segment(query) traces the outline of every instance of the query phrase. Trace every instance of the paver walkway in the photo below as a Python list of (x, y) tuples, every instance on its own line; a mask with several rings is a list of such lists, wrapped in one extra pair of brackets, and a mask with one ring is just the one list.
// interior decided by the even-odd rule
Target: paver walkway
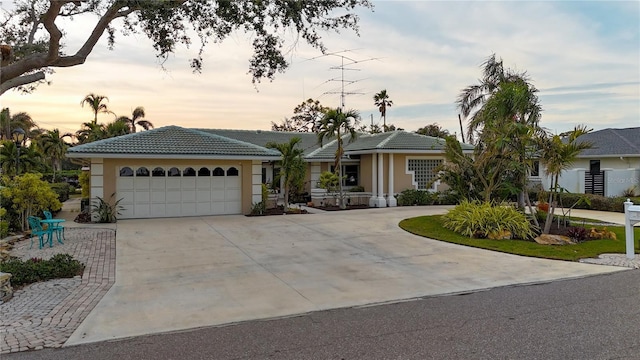
[(48, 347), (61, 347), (111, 287), (115, 281), (115, 231), (111, 229), (91, 228), (66, 228), (65, 245), (56, 244), (51, 248), (37, 249), (37, 243), (30, 249), (30, 241), (26, 240), (16, 244), (11, 254), (26, 259), (32, 257), (49, 258), (58, 253), (68, 253), (86, 265), (82, 278), (60, 279), (28, 285), (14, 294), (14, 298), (0, 306), (0, 354), (30, 350), (36, 350)]

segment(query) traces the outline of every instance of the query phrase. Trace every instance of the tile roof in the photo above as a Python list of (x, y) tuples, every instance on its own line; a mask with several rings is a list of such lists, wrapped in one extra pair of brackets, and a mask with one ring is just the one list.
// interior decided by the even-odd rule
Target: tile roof
[(96, 154), (164, 155), (183, 156), (194, 155), (215, 156), (252, 157), (279, 157), (280, 153), (276, 150), (270, 149), (250, 143), (237, 140), (193, 129), (187, 129), (177, 126), (168, 126), (155, 129), (97, 141), (69, 148), (68, 153), (74, 157), (81, 157), (81, 155)]
[[(280, 153), (276, 150), (264, 147), (270, 142), (284, 143), (297, 136), (302, 140), (299, 145), (304, 151), (304, 157), (308, 160), (333, 160), (337, 145), (337, 139), (326, 139), (321, 148), (314, 133), (280, 132), (256, 130), (192, 129), (183, 128), (178, 126), (167, 126), (151, 130), (98, 141), (73, 147), (68, 150), (70, 157), (81, 157), (89, 155), (135, 155), (152, 156), (156, 155), (185, 156), (220, 156), (243, 157), (279, 157)], [(445, 140), (403, 131), (374, 134), (359, 134), (353, 142), (349, 142), (349, 135), (344, 137), (345, 154), (395, 150), (415, 152), (424, 152), (443, 151)], [(462, 144), (464, 150), (473, 150), (472, 145)]]
[(640, 127), (627, 128), (617, 129), (609, 128), (593, 132), (580, 136), (577, 141), (589, 141), (593, 143), (593, 148), (582, 151), (579, 157), (611, 156), (632, 155), (640, 156)]
[(264, 147), (268, 142), (285, 143), (289, 142), (292, 138), (297, 137), (301, 139), (300, 143), (298, 143), (298, 147), (304, 150), (304, 156), (320, 147), (319, 146), (316, 134), (307, 132), (286, 132), (255, 130), (239, 130), (217, 129), (197, 129), (197, 130), (245, 142)]
[[(346, 146), (344, 151), (381, 150), (399, 150), (422, 151), (443, 151), (446, 143), (444, 139), (427, 136), (411, 132), (401, 131), (395, 131), (386, 133), (372, 134), (361, 134), (356, 141)], [(466, 144), (462, 144), (462, 150), (473, 150), (473, 146)]]

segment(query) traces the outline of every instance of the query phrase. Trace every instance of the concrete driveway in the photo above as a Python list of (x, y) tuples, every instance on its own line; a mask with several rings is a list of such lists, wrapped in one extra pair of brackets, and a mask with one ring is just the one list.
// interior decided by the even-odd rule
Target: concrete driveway
[(66, 343), (68, 345), (256, 319), (284, 316), (333, 308), (355, 306), (442, 294), (471, 291), (499, 286), (555, 280), (618, 271), (623, 268), (521, 257), (455, 245), (419, 237), (405, 232), (397, 225), (404, 218), (445, 212), (446, 207), (400, 207), (314, 214), (261, 217), (228, 216), (137, 220), (121, 220), (117, 227), (117, 250), (116, 283)]

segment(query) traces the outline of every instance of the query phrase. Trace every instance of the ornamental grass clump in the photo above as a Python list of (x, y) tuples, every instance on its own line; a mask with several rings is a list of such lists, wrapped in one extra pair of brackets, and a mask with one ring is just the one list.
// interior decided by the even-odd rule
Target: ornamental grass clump
[(510, 206), (506, 205), (494, 205), (488, 202), (468, 201), (463, 201), (442, 217), (444, 227), (457, 233), (472, 238), (507, 239), (519, 239), (528, 240), (532, 238), (536, 235), (533, 227), (525, 215), (525, 214)]

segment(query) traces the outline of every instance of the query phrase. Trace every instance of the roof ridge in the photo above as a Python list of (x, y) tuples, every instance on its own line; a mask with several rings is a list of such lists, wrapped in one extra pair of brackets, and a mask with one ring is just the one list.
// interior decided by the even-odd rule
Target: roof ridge
[(385, 146), (391, 139), (395, 138), (400, 131), (393, 131), (392, 133), (383, 140), (376, 145), (376, 148), (381, 148)]
[(279, 155), (281, 154), (279, 151), (261, 146), (251, 143), (223, 136), (216, 134), (206, 132), (198, 129), (188, 128), (184, 128), (177, 126), (176, 127), (186, 131), (192, 132), (206, 136), (221, 139), (232, 142), (237, 144), (255, 148), (261, 150), (266, 150), (269, 152), (273, 152)]
[(306, 157), (304, 158), (313, 156), (317, 153), (334, 143), (337, 142), (337, 138), (333, 140), (332, 140), (324, 145), (320, 146), (316, 149), (311, 152), (305, 156)]
[(636, 145), (628, 140), (627, 138), (622, 135), (617, 131), (615, 131), (619, 129), (613, 129), (612, 127), (611, 132), (613, 133), (629, 146), (633, 149), (638, 152), (640, 152), (640, 148), (636, 147)]

